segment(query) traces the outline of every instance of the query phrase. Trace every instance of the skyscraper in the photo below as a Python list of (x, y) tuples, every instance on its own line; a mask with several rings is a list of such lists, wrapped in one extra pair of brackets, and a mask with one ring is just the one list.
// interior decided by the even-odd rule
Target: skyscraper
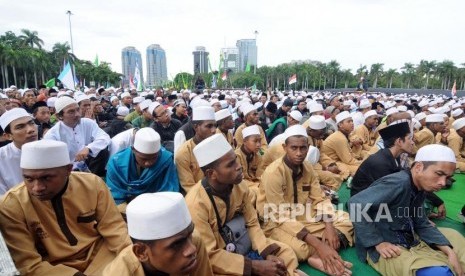
[(206, 48), (202, 46), (198, 46), (194, 52), (193, 51), (194, 63), (194, 74), (203, 73), (208, 73), (208, 58), (209, 52), (206, 52)]
[(223, 48), (221, 49), (222, 59), (223, 60), (222, 64), (220, 64), (222, 70), (226, 71), (229, 69), (233, 72), (237, 73), (238, 71), (239, 73), (239, 52), (238, 48), (234, 47), (230, 48)]
[(146, 53), (147, 75), (147, 87), (153, 88), (156, 86), (162, 86), (165, 81), (167, 81), (167, 68), (165, 51), (161, 48), (159, 44), (152, 44), (147, 47)]
[(130, 79), (134, 77), (135, 69), (137, 63), (139, 70), (141, 76), (142, 84), (144, 83), (142, 65), (142, 61), (140, 52), (134, 47), (132, 46), (128, 46), (130, 47), (123, 48), (122, 51), (122, 69), (124, 77), (123, 82), (123, 87), (125, 87), (129, 86)]
[(248, 63), (251, 67), (256, 67), (257, 65), (257, 51), (256, 40), (254, 39), (240, 39), (242, 40), (237, 40), (236, 45), (239, 51), (239, 72), (243, 72), (246, 68)]

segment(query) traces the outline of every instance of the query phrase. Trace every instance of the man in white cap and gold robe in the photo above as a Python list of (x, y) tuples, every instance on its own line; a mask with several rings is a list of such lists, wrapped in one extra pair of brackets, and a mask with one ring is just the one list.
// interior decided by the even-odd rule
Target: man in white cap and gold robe
[[(206, 245), (212, 267), (215, 274), (224, 275), (287, 275), (295, 275), (298, 264), (295, 255), (289, 247), (284, 244), (266, 238), (259, 224), (255, 210), (250, 201), (250, 192), (246, 184), (242, 182), (243, 176), (242, 169), (232, 148), (221, 134), (215, 134), (198, 144), (194, 149), (194, 153), (200, 166), (206, 176), (190, 190), (185, 198), (195, 225)], [(225, 233), (227, 224), (231, 226), (233, 221), (243, 230), (236, 229), (233, 231), (240, 231), (240, 236), (248, 238), (248, 242), (241, 242), (245, 239), (231, 240), (231, 236)]]
[[(431, 114), (426, 116), (426, 125), (423, 129), (416, 133), (414, 135), (415, 148), (414, 153), (424, 146), (436, 143), (435, 137), (438, 133), (443, 132), (445, 127), (444, 118), (443, 114)], [(446, 138), (447, 140), (447, 135)]]
[(234, 146), (234, 138), (232, 132), (232, 131), (234, 127), (234, 120), (233, 120), (231, 112), (227, 109), (222, 109), (222, 110), (215, 112), (215, 119), (217, 123), (217, 128), (216, 133), (220, 133), (224, 135), (228, 142), (229, 143), (233, 146)]
[(310, 164), (306, 160), (309, 147), (306, 129), (302, 126), (296, 125), (285, 130), (286, 138), (284, 146), (285, 155), (270, 164), (262, 175), (260, 189), (257, 201), (257, 210), (265, 233), (268, 237), (286, 244), (292, 248), (300, 261), (306, 261), (312, 266), (327, 273), (341, 275), (350, 271), (351, 264), (342, 260), (336, 250), (350, 246), (353, 242), (353, 228), (347, 213), (335, 210), (329, 199), (325, 198), (324, 194), (320, 187), (317, 175)]
[(465, 171), (465, 149), (463, 139), (465, 136), (465, 118), (456, 119), (452, 125), (454, 131), (451, 131), (448, 140), (448, 147), (452, 149), (455, 155), (457, 162), (457, 167), (461, 172)]
[(184, 199), (180, 193), (172, 192), (159, 192), (142, 194), (129, 203), (127, 209), (127, 215), (128, 231), (133, 243), (124, 249), (103, 271), (103, 276), (126, 275), (136, 276), (155, 275), (177, 275), (208, 276), (213, 275), (208, 255), (204, 244), (200, 236), (194, 230), (194, 225)]
[(353, 196), (349, 201), (349, 210), (354, 223), (357, 254), (360, 260), (368, 263), (383, 275), (454, 275), (464, 275), (465, 263), (465, 238), (455, 230), (447, 228), (438, 229), (429, 221), (423, 206), (426, 192), (435, 192), (445, 187), (447, 180), (453, 176), (456, 165), (454, 152), (448, 147), (437, 144), (431, 144), (419, 149), (410, 170), (404, 170), (384, 177), (377, 180), (366, 189)]
[(354, 134), (358, 136), (363, 142), (362, 147), (363, 155), (366, 156), (374, 145), (375, 141), (377, 137), (377, 134), (375, 134), (375, 129), (378, 124), (378, 115), (375, 110), (371, 110), (363, 114), (364, 118), (364, 123), (356, 127), (355, 126)]
[[(241, 147), (243, 143), (242, 130), (243, 129), (248, 126), (255, 125), (259, 125), (259, 119), (257, 110), (253, 105), (249, 103), (245, 103), (240, 106), (240, 109), (243, 115), (244, 121), (244, 123), (239, 126), (236, 130), (234, 136), (235, 141), (236, 145), (236, 149)], [(263, 154), (266, 150), (268, 146), (265, 133), (261, 127), (260, 126), (261, 140), (261, 151)]]
[(23, 145), (29, 142), (36, 141), (38, 138), (37, 126), (34, 122), (33, 117), (21, 108), (14, 108), (4, 113), (0, 118), (0, 127), (4, 130), (4, 134), (12, 142), (7, 145), (0, 148), (0, 158), (1, 162), (0, 169), (0, 196), (6, 193), (9, 189), (23, 181), (22, 172), (20, 166), (21, 149)]
[(1, 200), (0, 207), (0, 228), (15, 263), (22, 275), (99, 275), (107, 263), (111, 262), (122, 249), (129, 245), (130, 241), (125, 224), (115, 205), (110, 193), (104, 182), (97, 176), (89, 173), (71, 172), (72, 167), (66, 143), (58, 141), (41, 140), (23, 145), (20, 165), (23, 171), (24, 182), (8, 191)]

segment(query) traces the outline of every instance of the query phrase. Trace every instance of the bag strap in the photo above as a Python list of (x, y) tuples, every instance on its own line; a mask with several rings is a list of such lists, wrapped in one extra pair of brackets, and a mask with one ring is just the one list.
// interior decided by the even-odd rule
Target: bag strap
[(217, 219), (218, 225), (218, 229), (220, 233), (222, 233), (223, 225), (222, 221), (219, 214), (217, 207), (212, 194), (211, 192), (211, 188), (208, 184), (206, 178), (203, 178), (201, 182), (213, 206)]

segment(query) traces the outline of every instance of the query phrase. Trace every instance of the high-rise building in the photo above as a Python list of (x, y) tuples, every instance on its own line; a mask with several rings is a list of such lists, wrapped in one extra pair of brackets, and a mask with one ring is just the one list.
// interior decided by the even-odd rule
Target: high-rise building
[(134, 47), (130, 46), (128, 47), (123, 48), (122, 53), (122, 69), (124, 77), (123, 82), (123, 87), (125, 87), (129, 86), (130, 79), (135, 77), (134, 76), (136, 65), (138, 66), (142, 83), (143, 84), (144, 83), (142, 65), (142, 61), (140, 52)]
[(246, 69), (248, 63), (251, 68), (257, 66), (257, 51), (256, 40), (254, 39), (240, 39), (242, 40), (237, 40), (236, 45), (239, 50), (239, 72), (242, 72), (246, 70)]
[(194, 61), (194, 74), (203, 73), (208, 73), (208, 58), (209, 52), (206, 52), (206, 48), (202, 46), (198, 46), (193, 53)]
[(222, 58), (222, 62), (220, 65), (222, 70), (226, 71), (229, 69), (233, 72), (239, 72), (239, 49), (235, 47), (230, 47), (232, 48), (222, 48), (221, 51)]
[(157, 86), (162, 86), (167, 80), (167, 71), (166, 56), (165, 51), (161, 48), (159, 44), (152, 44), (147, 47), (146, 53), (147, 75), (147, 85), (149, 88), (153, 88)]

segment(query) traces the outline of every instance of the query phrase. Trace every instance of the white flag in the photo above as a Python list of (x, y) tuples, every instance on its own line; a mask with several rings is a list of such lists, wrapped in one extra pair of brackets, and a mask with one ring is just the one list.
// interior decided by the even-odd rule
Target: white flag
[(62, 82), (63, 86), (69, 89), (74, 90), (75, 90), (75, 82), (71, 68), (70, 63), (68, 62), (58, 77), (58, 79)]

